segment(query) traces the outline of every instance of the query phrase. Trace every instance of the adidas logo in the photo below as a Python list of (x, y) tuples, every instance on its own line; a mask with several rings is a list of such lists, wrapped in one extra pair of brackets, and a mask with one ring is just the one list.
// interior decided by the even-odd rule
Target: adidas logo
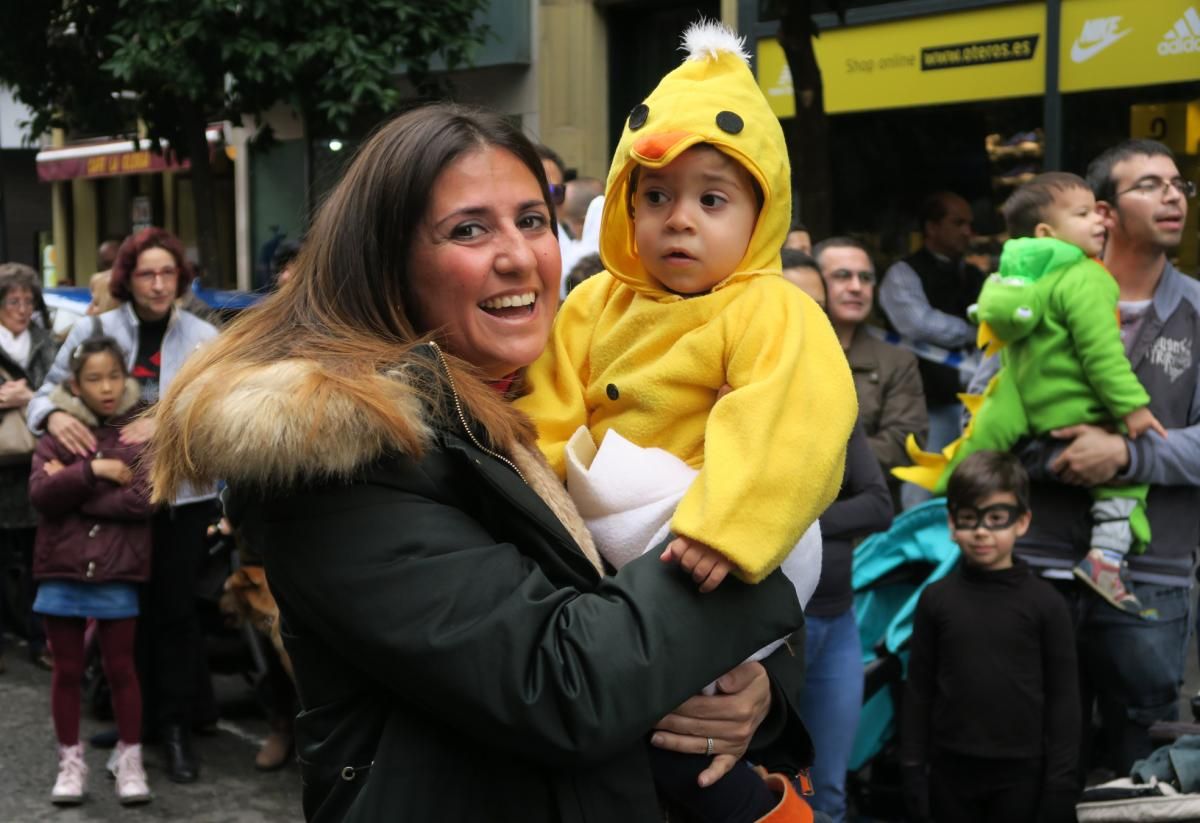
[(1189, 7), (1184, 14), (1165, 35), (1157, 47), (1158, 53), (1163, 56), (1185, 54), (1200, 53), (1200, 16), (1195, 7)]

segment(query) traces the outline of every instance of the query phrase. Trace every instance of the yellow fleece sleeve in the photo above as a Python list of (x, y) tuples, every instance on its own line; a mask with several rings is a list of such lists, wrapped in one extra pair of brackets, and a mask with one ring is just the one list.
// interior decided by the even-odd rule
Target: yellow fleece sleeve
[(704, 466), (677, 508), (671, 525), (675, 533), (706, 543), (722, 553), (736, 566), (739, 578), (756, 583), (779, 566), (803, 534), (836, 497), (842, 484), (847, 445), (857, 414), (857, 399), (848, 363), (828, 319), (816, 303), (782, 278), (762, 277), (732, 304), (726, 334), (726, 377), (733, 390), (715, 404), (706, 424)]
[(538, 430), (538, 445), (560, 479), (565, 479), (564, 449), (567, 441), (581, 425), (587, 425), (585, 394), (589, 371), (589, 352), (595, 325), (614, 280), (603, 272), (588, 279), (570, 293), (556, 316), (550, 338), (543, 353), (526, 371), (526, 383), (530, 391), (515, 402), (516, 407), (534, 420)]

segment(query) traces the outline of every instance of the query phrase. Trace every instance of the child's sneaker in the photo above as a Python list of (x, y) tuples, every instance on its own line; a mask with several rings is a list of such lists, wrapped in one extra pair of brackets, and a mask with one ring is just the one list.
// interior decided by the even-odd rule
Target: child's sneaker
[(86, 789), (87, 767), (83, 758), (83, 747), (80, 742), (72, 746), (59, 746), (59, 771), (51, 795), (52, 802), (57, 805), (78, 805), (84, 800)]
[(109, 758), (107, 766), (116, 783), (116, 793), (122, 805), (133, 805), (149, 802), (151, 798), (146, 775), (142, 760), (142, 744), (132, 744), (118, 743)]
[(1129, 590), (1126, 565), (1122, 562), (1115, 561), (1106, 555), (1101, 549), (1092, 548), (1073, 570), (1074, 575), (1090, 587), (1105, 600), (1116, 608), (1131, 614), (1140, 615), (1143, 610), (1139, 600)]

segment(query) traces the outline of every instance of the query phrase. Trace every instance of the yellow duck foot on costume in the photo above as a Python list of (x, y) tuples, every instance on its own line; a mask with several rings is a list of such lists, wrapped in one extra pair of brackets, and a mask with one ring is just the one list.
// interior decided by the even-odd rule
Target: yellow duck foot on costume
[(957, 441), (941, 453), (932, 453), (921, 450), (914, 436), (910, 434), (906, 441), (906, 451), (913, 465), (893, 468), (890, 472), (899, 479), (909, 482), (931, 491), (936, 489), (949, 463), (952, 453), (951, 448), (956, 446)]
[(956, 395), (970, 413), (972, 419), (977, 415), (983, 404), (985, 398), (983, 394), (971, 394), (963, 392)]
[(757, 823), (813, 823), (814, 817), (811, 808), (800, 796), (787, 776), (777, 773), (770, 773), (764, 779), (771, 791), (780, 796), (779, 803), (769, 812), (758, 819)]

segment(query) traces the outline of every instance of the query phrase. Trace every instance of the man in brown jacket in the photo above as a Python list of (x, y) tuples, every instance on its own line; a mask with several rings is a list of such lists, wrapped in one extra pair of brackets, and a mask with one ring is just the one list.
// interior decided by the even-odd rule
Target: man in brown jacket
[(826, 284), (829, 316), (849, 361), (858, 397), (860, 422), (867, 434), (872, 448), (889, 482), (894, 498), (898, 500), (899, 481), (890, 476), (890, 469), (910, 463), (903, 443), (910, 432), (923, 443), (929, 426), (923, 389), (915, 357), (912, 353), (872, 337), (864, 327), (873, 310), (876, 275), (870, 254), (863, 244), (849, 237), (832, 237), (816, 245), (814, 254)]

